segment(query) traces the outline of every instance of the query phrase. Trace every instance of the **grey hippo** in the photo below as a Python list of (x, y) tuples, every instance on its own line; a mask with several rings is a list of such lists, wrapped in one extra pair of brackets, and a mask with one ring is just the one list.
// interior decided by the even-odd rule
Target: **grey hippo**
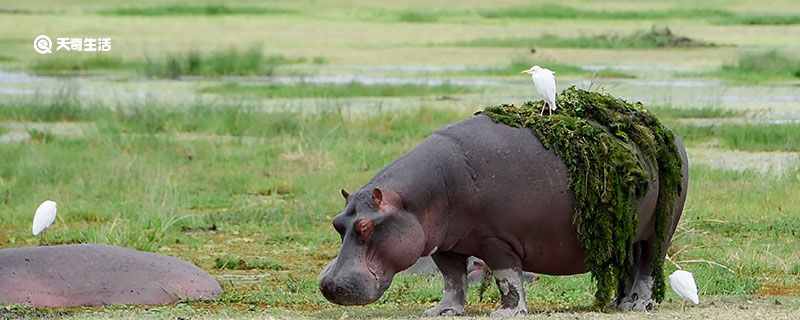
[[(427, 316), (463, 314), (468, 284), (466, 262), (470, 255), (483, 259), (492, 270), (501, 295), (500, 305), (492, 316), (513, 316), (527, 313), (522, 271), (551, 275), (573, 275), (587, 272), (586, 253), (581, 247), (573, 221), (575, 202), (565, 164), (553, 151), (546, 149), (530, 130), (496, 123), (485, 115), (477, 115), (466, 120), (445, 126), (437, 130), (417, 146), (379, 171), (370, 181), (354, 192), (341, 191), (346, 206), (333, 220), (333, 227), (341, 235), (342, 246), (338, 255), (320, 273), (319, 288), (327, 300), (340, 305), (362, 305), (377, 301), (389, 287), (395, 274), (414, 264), (420, 257), (430, 255), (443, 274), (444, 292), (440, 302), (423, 313)], [(622, 310), (651, 309), (654, 303), (651, 294), (653, 282), (649, 243), (655, 239), (654, 213), (658, 196), (657, 169), (652, 161), (644, 161), (651, 176), (648, 194), (638, 200), (638, 228), (633, 246), (635, 260), (627, 285), (618, 289), (613, 304)], [(682, 190), (675, 199), (674, 212), (668, 220), (664, 247), (668, 246), (681, 215), (686, 196), (688, 177), (688, 163), (684, 146), (675, 138), (682, 162)]]

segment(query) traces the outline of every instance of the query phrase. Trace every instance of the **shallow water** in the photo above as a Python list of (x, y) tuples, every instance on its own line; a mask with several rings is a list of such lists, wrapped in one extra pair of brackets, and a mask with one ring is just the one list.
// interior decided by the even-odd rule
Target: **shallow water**
[(0, 83), (31, 83), (47, 81), (54, 81), (55, 78), (39, 76), (24, 72), (20, 72), (8, 71), (0, 70)]
[(226, 77), (225, 80), (239, 80), (271, 83), (290, 84), (306, 83), (323, 84), (341, 84), (358, 83), (368, 85), (384, 84), (393, 85), (417, 85), (438, 86), (442, 85), (471, 86), (479, 87), (511, 85), (513, 82), (509, 81), (475, 78), (423, 78), (401, 77), (383, 77), (352, 75), (321, 75), (317, 76), (286, 76), (245, 78), (237, 77)]
[[(280, 107), (305, 108), (313, 110), (345, 106), (351, 110), (400, 109), (419, 106), (423, 104), (446, 107), (451, 106), (479, 109), (488, 104), (505, 103), (517, 103), (537, 97), (535, 90), (526, 77), (493, 78), (489, 77), (450, 77), (434, 76), (424, 73), (443, 69), (454, 70), (462, 67), (400, 66), (322, 66), (320, 70), (329, 72), (340, 68), (343, 74), (328, 74), (308, 76), (248, 77), (225, 77), (216, 79), (188, 78), (181, 80), (163, 80), (137, 77), (113, 80), (113, 75), (107, 76), (60, 78), (38, 76), (23, 72), (0, 71), (0, 96), (50, 95), (67, 86), (75, 87), (81, 99), (98, 104), (114, 106), (135, 103), (185, 104), (200, 99), (228, 100), (243, 101), (270, 108)], [(780, 119), (800, 119), (800, 86), (783, 84), (743, 85), (729, 83), (714, 79), (676, 79), (667, 74), (661, 74), (660, 78), (626, 79), (558, 79), (558, 88), (565, 88), (572, 85), (605, 91), (631, 101), (640, 101), (649, 106), (698, 107), (716, 107), (762, 112), (761, 118), (775, 119), (775, 124)], [(348, 83), (402, 85), (444, 85), (467, 86), (487, 89), (482, 92), (454, 96), (447, 100), (438, 100), (434, 97), (373, 98), (360, 97), (333, 99), (306, 98), (292, 99), (258, 99), (249, 97), (206, 94), (197, 93), (197, 89), (222, 83), (227, 81), (253, 84), (272, 83), (293, 84), (302, 82), (324, 84), (344, 84)], [(386, 70), (403, 70), (404, 76), (387, 74)], [(367, 71), (359, 72), (359, 68)]]

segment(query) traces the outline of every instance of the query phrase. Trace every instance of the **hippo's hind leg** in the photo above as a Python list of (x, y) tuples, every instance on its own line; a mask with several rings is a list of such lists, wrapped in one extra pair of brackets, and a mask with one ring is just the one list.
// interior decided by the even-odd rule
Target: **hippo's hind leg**
[(494, 276), (501, 295), (500, 307), (491, 313), (491, 317), (506, 317), (523, 315), (527, 315), (527, 309), (525, 297), (525, 292), (523, 284), (523, 273), (521, 269), (517, 268), (508, 268), (493, 271)]
[(481, 240), (480, 255), (475, 255), (484, 260), (488, 267), (492, 269), (495, 280), (501, 296), (500, 307), (491, 313), (491, 317), (507, 317), (523, 315), (527, 315), (527, 309), (524, 286), (523, 273), (521, 267), (521, 260), (512, 247), (506, 242), (498, 238), (490, 238)]
[(433, 259), (443, 276), (444, 282), (444, 290), (442, 299), (437, 305), (423, 312), (423, 316), (449, 316), (462, 315), (464, 312), (464, 305), (466, 300), (467, 280), (467, 274), (466, 263), (468, 256), (449, 252), (439, 252), (432, 255)]
[(627, 311), (633, 310), (640, 311), (651, 310), (655, 307), (655, 302), (652, 298), (652, 288), (654, 280), (652, 276), (652, 265), (650, 259), (650, 245), (647, 241), (642, 241), (634, 244), (634, 264), (632, 268), (629, 272), (629, 280), (627, 284), (621, 284), (618, 289), (617, 296), (613, 301), (619, 309)]

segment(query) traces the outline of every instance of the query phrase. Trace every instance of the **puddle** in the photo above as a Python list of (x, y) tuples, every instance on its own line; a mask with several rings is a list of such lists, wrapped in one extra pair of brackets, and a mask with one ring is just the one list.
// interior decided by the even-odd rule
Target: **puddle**
[(47, 81), (54, 81), (54, 78), (48, 77), (38, 76), (23, 72), (16, 72), (0, 70), (0, 83), (33, 83)]
[(723, 87), (723, 82), (716, 80), (707, 80), (695, 79), (693, 80), (636, 80), (626, 81), (625, 84), (633, 87), (647, 87), (670, 88), (693, 88), (716, 87)]
[(612, 70), (628, 72), (686, 72), (696, 70), (696, 68), (686, 67), (671, 66), (653, 65), (637, 65), (611, 64), (607, 65), (599, 64), (593, 64), (591, 65), (584, 65), (580, 67), (583, 69), (589, 71)]
[(386, 84), (391, 85), (418, 85), (437, 86), (441, 85), (470, 86), (482, 87), (489, 86), (507, 86), (517, 82), (502, 81), (487, 79), (465, 78), (453, 78), (445, 79), (423, 78), (389, 77), (355, 76), (351, 75), (320, 75), (318, 76), (287, 76), (265, 77), (253, 77), (249, 78), (235, 77), (224, 77), (223, 80), (234, 81), (243, 81), (252, 82), (252, 80), (261, 82), (287, 84), (309, 83), (320, 84), (341, 84), (358, 83), (366, 85)]
[(44, 94), (52, 95), (53, 93), (52, 91), (48, 92), (49, 91), (43, 91), (30, 89), (10, 88), (0, 88), (0, 95), (34, 95), (41, 94), (46, 93)]
[(771, 173), (780, 175), (786, 171), (796, 168), (800, 159), (800, 154), (793, 152), (750, 152), (712, 148), (688, 148), (687, 151), (689, 158), (690, 164), (702, 164), (714, 168), (738, 171), (745, 171), (750, 170), (762, 173)]
[(371, 66), (347, 65), (335, 65), (333, 66), (321, 66), (320, 70), (347, 70), (370, 71), (385, 71), (408, 72), (441, 72), (464, 71), (477, 69), (473, 66), (464, 65), (446, 66), (414, 65), (393, 65)]

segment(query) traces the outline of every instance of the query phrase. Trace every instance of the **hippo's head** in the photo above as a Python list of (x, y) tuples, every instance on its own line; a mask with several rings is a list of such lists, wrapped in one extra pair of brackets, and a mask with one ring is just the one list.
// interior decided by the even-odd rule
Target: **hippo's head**
[(342, 238), (342, 247), (338, 256), (329, 263), (320, 274), (320, 290), (329, 301), (342, 305), (362, 305), (377, 301), (390, 285), (395, 274), (413, 265), (423, 252), (426, 238), (422, 228), (415, 215), (405, 210), (400, 195), (390, 190), (377, 188), (371, 189), (364, 188), (350, 195), (342, 189), (342, 194), (346, 200), (346, 205), (343, 211), (333, 219), (333, 226)]

